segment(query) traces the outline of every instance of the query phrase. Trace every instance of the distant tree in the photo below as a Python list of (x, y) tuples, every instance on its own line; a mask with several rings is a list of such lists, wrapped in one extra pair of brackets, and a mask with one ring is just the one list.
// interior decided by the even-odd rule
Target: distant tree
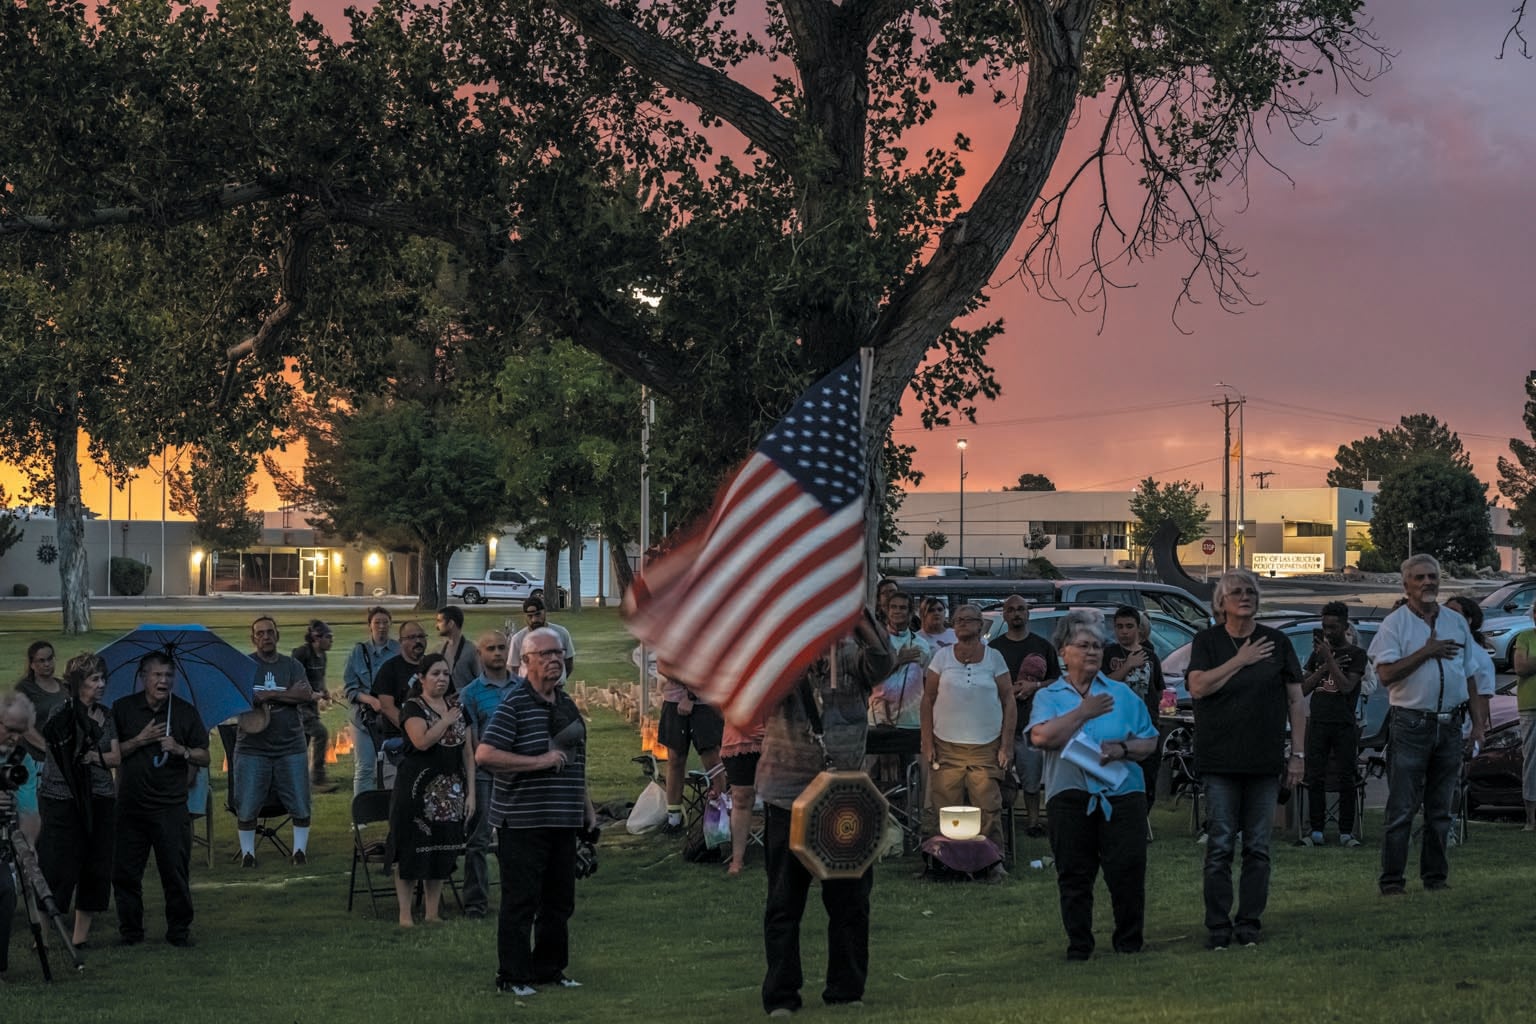
[(1493, 542), (1485, 486), (1469, 469), (1436, 451), (1419, 454), (1384, 478), (1375, 500), (1371, 528), (1372, 540), (1378, 550), (1392, 562), (1400, 562), (1408, 553), (1406, 522), (1414, 522), (1413, 549), (1431, 554), (1443, 563), (1456, 562), (1486, 565)]
[(1188, 543), (1204, 536), (1206, 523), (1210, 512), (1210, 505), (1198, 502), (1199, 486), (1188, 480), (1184, 480), (1160, 484), (1149, 476), (1138, 484), (1130, 500), (1130, 510), (1136, 521), (1130, 526), (1131, 542), (1139, 547), (1146, 548), (1163, 522), (1172, 521), (1179, 527), (1179, 544)]
[(544, 546), (546, 590), (552, 601), (558, 574), (558, 555), (562, 544), (572, 552), (571, 581), (572, 611), (581, 608), (579, 555), (584, 537), (596, 526), (619, 549), (633, 535), (629, 525), (638, 517), (635, 468), (639, 461), (638, 417), (640, 389), (592, 353), (561, 339), (544, 350), (509, 358), (497, 382), (493, 420), (501, 437), (511, 517), (520, 525), (515, 538), (524, 546)]
[(1032, 557), (1038, 558), (1042, 550), (1050, 544), (1052, 536), (1039, 527), (1031, 527), (1024, 540), (1024, 545), (1031, 553)]
[(1056, 491), (1056, 486), (1046, 475), (1035, 473), (1024, 473), (1019, 476), (1017, 486), (1005, 486), (1002, 490), (1009, 491), (1034, 492)]
[(931, 553), (935, 555), (945, 547), (947, 546), (948, 538), (946, 534), (938, 530), (935, 530), (928, 533), (924, 538), (924, 544)]
[[(1512, 524), (1523, 531), (1519, 544), (1523, 564), (1528, 568), (1536, 563), (1536, 444), (1513, 437), (1509, 443), (1512, 459), (1498, 458), (1499, 481), (1497, 490), (1513, 503), (1510, 519)], [(1533, 440), (1536, 441), (1536, 371), (1532, 371), (1526, 378), (1525, 387), (1527, 398), (1524, 408), (1523, 421)]]
[(20, 523), (22, 515), (10, 508), (10, 499), (4, 487), (0, 485), (0, 557), (22, 540), (24, 535)]
[(1382, 480), (1420, 453), (1438, 452), (1454, 464), (1470, 471), (1471, 461), (1458, 436), (1432, 415), (1421, 413), (1402, 416), (1399, 425), (1339, 447), (1335, 457), (1338, 466), (1327, 474), (1327, 482), (1330, 487), (1360, 488), (1366, 480)]
[[(192, 453), (190, 469), (173, 468), (168, 472), (169, 502), (171, 510), (194, 517), (194, 536), (214, 551), (236, 551), (254, 544), (261, 537), (262, 517), (251, 511), (249, 503), (256, 490), (253, 476), (256, 460), (254, 456), (236, 446), (214, 443), (197, 447)], [(199, 595), (206, 595), (210, 559), (204, 558), (200, 566)]]
[(446, 596), (447, 562), (453, 552), (485, 537), (506, 515), (505, 486), (501, 478), (502, 454), (486, 435), (483, 411), (438, 412), (411, 401), (380, 402), (336, 417), (332, 444), (311, 446), (304, 471), (318, 515), (310, 522), (345, 537), (386, 535), (398, 529), (412, 538), (422, 558), (418, 608), (436, 608)]

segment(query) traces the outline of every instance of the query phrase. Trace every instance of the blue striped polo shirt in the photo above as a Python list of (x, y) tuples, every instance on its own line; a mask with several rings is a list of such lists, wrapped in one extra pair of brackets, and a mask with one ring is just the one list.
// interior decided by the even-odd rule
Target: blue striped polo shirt
[[(562, 768), (531, 772), (495, 772), (489, 823), (499, 829), (564, 828), (584, 828), (586, 792), (585, 769), (586, 754), (584, 742)], [(553, 701), (544, 701), (526, 682), (518, 681), (497, 708), (481, 741), (498, 750), (536, 758), (550, 751), (551, 719), (567, 722), (582, 720), (578, 709), (564, 690), (556, 689)]]

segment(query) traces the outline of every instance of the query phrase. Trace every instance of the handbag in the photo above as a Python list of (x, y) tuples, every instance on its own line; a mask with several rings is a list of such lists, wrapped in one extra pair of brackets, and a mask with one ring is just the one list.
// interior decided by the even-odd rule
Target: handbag
[(728, 794), (722, 793), (707, 800), (704, 810), (703, 831), (706, 846), (712, 849), (729, 843), (731, 839), (731, 801)]
[(664, 788), (653, 780), (645, 788), (636, 801), (626, 821), (626, 830), (633, 835), (638, 835), (660, 826), (667, 820), (667, 800)]

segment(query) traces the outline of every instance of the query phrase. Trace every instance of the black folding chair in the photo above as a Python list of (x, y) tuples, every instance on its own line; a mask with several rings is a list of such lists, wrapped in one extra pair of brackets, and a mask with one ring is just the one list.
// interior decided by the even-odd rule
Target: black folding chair
[[(282, 839), (279, 830), (290, 824), (291, 819), (287, 810), (282, 804), (272, 801), (269, 794), (258, 814), (255, 830), (258, 840), (267, 840), (286, 860), (291, 854), (291, 849)], [(217, 727), (228, 767), (226, 779), (226, 810), (239, 821), (234, 799), (235, 780), (238, 769), (238, 761), (235, 755), (237, 736), (237, 726), (225, 722)], [(237, 847), (234, 857), (238, 860), (241, 855)]]
[[(387, 828), (385, 834), (371, 840), (364, 839), (364, 828), (369, 825), (388, 821), (392, 793), (387, 790), (369, 790), (354, 796), (351, 807), (353, 843), (347, 910), (351, 911), (356, 894), (366, 892), (370, 897), (372, 913), (377, 917), (377, 899), (381, 896), (393, 897), (394, 889), (385, 860)], [(358, 885), (358, 866), (363, 868), (363, 886)], [(374, 882), (373, 867), (379, 868), (380, 882)]]
[(903, 854), (915, 852), (921, 843), (924, 794), (924, 778), (919, 756), (921, 741), (920, 730), (884, 725), (870, 727), (866, 742), (866, 754), (880, 759), (888, 766), (894, 766), (894, 777), (876, 777), (876, 783), (888, 801), (891, 817), (902, 830)]

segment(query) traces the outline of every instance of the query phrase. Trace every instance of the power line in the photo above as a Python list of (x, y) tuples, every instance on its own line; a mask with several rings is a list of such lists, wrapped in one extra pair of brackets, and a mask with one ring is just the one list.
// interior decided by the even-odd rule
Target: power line
[(935, 433), (946, 430), (972, 430), (1011, 426), (1058, 422), (1073, 420), (1090, 420), (1167, 409), (1204, 404), (1204, 399), (1178, 400), (1094, 412), (1046, 414), (1037, 416), (1014, 418), (931, 428), (921, 426), (896, 429), (892, 433), (901, 434), (921, 432), (926, 433)]

